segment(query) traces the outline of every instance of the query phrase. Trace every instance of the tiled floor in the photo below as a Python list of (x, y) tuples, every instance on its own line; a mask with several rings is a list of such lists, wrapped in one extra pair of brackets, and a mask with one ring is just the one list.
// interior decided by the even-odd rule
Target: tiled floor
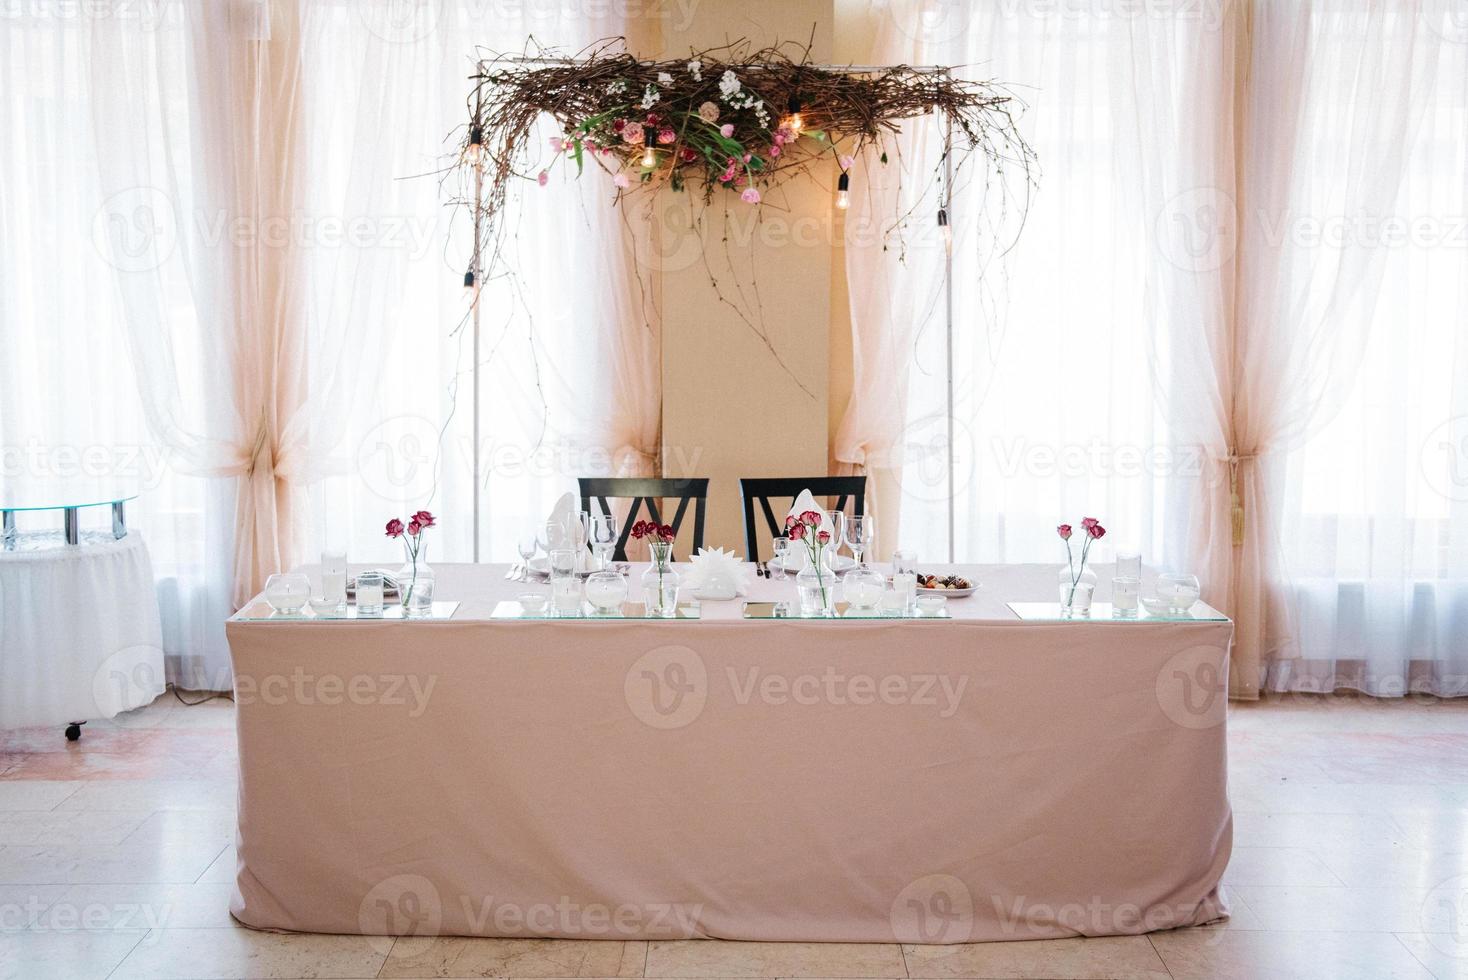
[(233, 712), (228, 701), (185, 707), (167, 694), (152, 706), (109, 723), (90, 723), (81, 742), (68, 745), (55, 730), (0, 733), (0, 979), (215, 977), (890, 977), (941, 978), (1031, 977), (1266, 978), (1468, 978), (1468, 704), (1309, 697), (1233, 707), (1231, 714), (1231, 794), (1236, 812), (1235, 852), (1226, 878), (1235, 915), (1224, 925), (1131, 937), (952, 946), (409, 939), (257, 933), (234, 925), (226, 910), (233, 867), (234, 769)]

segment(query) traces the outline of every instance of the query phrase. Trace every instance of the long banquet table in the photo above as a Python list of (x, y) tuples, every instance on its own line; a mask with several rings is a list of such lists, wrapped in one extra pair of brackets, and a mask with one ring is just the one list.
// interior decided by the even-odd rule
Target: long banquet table
[[(233, 916), (255, 928), (337, 933), (647, 939), (706, 937), (747, 940), (956, 942), (1138, 933), (1209, 921), (1227, 914), (1217, 888), (1230, 854), (1232, 822), (1226, 790), (1225, 691), (1230, 622), (1022, 622), (1005, 600), (1054, 601), (1054, 566), (962, 567), (983, 585), (974, 597), (950, 601), (951, 620), (743, 620), (740, 601), (703, 603), (699, 621), (491, 620), (496, 603), (539, 588), (505, 580), (506, 566), (438, 566), (438, 597), (461, 602), (451, 620), (310, 622), (231, 619), (227, 627), (236, 681), (240, 774), (238, 864)], [(750, 599), (793, 599), (793, 581), (754, 579)]]

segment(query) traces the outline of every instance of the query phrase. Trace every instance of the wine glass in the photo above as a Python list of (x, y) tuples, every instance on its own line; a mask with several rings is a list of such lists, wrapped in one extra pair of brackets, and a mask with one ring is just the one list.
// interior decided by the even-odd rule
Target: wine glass
[(590, 535), (598, 561), (598, 568), (604, 570), (609, 566), (618, 531), (616, 518), (609, 513), (591, 516)]
[(787, 557), (789, 553), (790, 541), (787, 536), (778, 536), (773, 539), (772, 546), (772, 564), (777, 565), (778, 569), (782, 571), (788, 570)]
[(839, 510), (832, 510), (826, 513), (831, 535), (831, 545), (834, 546), (831, 555), (831, 567), (835, 568), (835, 560), (839, 555), (840, 548), (844, 533), (845, 523), (845, 513)]
[(847, 519), (845, 523), (845, 542), (851, 548), (855, 561), (859, 567), (862, 563), (863, 555), (873, 544), (876, 531), (875, 520), (872, 515), (856, 514)]
[(521, 559), (522, 569), (528, 570), (530, 561), (539, 549), (540, 543), (535, 530), (529, 529), (520, 534), (517, 540), (517, 551)]

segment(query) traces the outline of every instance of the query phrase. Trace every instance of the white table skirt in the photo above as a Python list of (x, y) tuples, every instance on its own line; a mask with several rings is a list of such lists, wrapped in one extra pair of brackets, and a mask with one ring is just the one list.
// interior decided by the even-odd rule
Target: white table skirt
[(78, 546), (0, 553), (0, 729), (49, 725), (104, 718), (147, 704), (165, 689), (161, 628), (151, 563), (143, 537), (135, 530), (120, 540), (89, 540)]

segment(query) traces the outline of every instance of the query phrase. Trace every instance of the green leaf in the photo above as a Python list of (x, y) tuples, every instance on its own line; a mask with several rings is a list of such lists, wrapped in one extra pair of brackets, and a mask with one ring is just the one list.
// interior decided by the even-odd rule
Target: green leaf
[(880, 157), (880, 162), (884, 165), (888, 163), (888, 154), (884, 151)]
[(804, 132), (805, 135), (823, 142), (828, 138), (825, 132), (821, 130), (809, 130)]
[(579, 177), (583, 174), (584, 170), (583, 153), (583, 148), (581, 140), (573, 140), (573, 154), (577, 167)]

